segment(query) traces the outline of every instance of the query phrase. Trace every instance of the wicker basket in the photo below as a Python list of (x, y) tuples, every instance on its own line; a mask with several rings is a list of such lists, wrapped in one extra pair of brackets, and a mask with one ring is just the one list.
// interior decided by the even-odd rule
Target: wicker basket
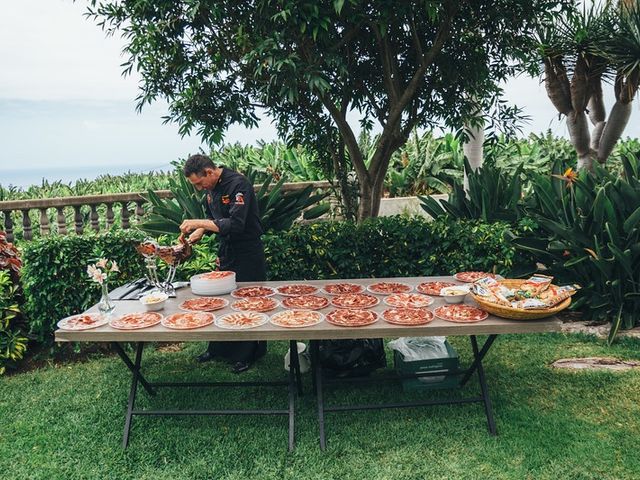
[[(480, 296), (471, 293), (474, 299), (482, 309), (496, 316), (516, 320), (531, 320), (543, 318), (551, 316), (567, 308), (571, 302), (571, 297), (568, 298), (556, 305), (552, 307), (544, 309), (522, 309), (509, 307), (486, 301)], [(514, 289), (520, 286), (525, 281), (520, 279), (506, 279), (499, 282), (510, 289)]]

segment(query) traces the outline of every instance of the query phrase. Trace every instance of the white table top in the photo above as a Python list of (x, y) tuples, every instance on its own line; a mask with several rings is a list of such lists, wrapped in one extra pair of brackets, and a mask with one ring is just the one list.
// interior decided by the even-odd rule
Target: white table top
[[(379, 320), (374, 324), (363, 327), (340, 327), (324, 322), (311, 327), (301, 328), (282, 328), (268, 323), (260, 327), (243, 330), (228, 330), (212, 325), (192, 330), (173, 330), (160, 325), (138, 330), (125, 331), (114, 329), (107, 325), (84, 331), (67, 331), (59, 329), (55, 331), (55, 340), (61, 342), (74, 341), (93, 342), (210, 341), (280, 340), (305, 340), (394, 337), (409, 336), (441, 336), (530, 333), (560, 331), (560, 321), (554, 317), (538, 320), (514, 320), (502, 319), (491, 315), (484, 321), (466, 324), (449, 322), (436, 318), (430, 324), (418, 326), (403, 326), (388, 324), (380, 316)], [(355, 283), (365, 285), (387, 281), (403, 282), (414, 286), (427, 281), (451, 281), (457, 283), (452, 277), (403, 277), (399, 278), (382, 278), (306, 281), (239, 282), (237, 287), (258, 285), (273, 287), (295, 283), (302, 283), (321, 286), (331, 283)], [(166, 315), (180, 312), (178, 305), (186, 299), (196, 297), (188, 287), (177, 290), (177, 297), (168, 300), (164, 308), (159, 313)], [(116, 307), (112, 315), (117, 316), (127, 313), (144, 311), (143, 305), (138, 301), (115, 301)], [(386, 295), (376, 295), (380, 298), (381, 302), (370, 310), (380, 313), (389, 308), (382, 300)], [(432, 311), (446, 302), (440, 297), (432, 297), (436, 300), (428, 309)], [(228, 306), (214, 313), (217, 317), (234, 311)], [(466, 296), (464, 304), (476, 305), (471, 296)], [(336, 308), (331, 305), (319, 311), (326, 314)], [(236, 300), (230, 295), (219, 295), (232, 303)], [(270, 315), (286, 308), (280, 307), (266, 314)], [(97, 312), (97, 306), (93, 306), (86, 312)], [(282, 296), (276, 294), (275, 299), (282, 300)], [(322, 293), (317, 295), (331, 297)]]

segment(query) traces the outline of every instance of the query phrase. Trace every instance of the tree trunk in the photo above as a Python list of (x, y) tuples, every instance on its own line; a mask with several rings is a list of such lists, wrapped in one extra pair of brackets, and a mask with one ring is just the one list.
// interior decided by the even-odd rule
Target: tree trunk
[[(465, 125), (465, 131), (469, 137), (467, 142), (464, 143), (463, 148), (463, 152), (469, 163), (472, 171), (475, 171), (482, 166), (483, 160), (484, 127), (484, 125), (482, 124), (477, 126)], [(464, 188), (466, 192), (469, 188), (468, 173), (464, 168)]]
[(616, 143), (622, 134), (628, 122), (632, 108), (632, 103), (624, 103), (620, 101), (616, 101), (610, 113), (609, 118), (603, 130), (597, 154), (598, 161), (602, 163), (606, 162)]
[(593, 157), (590, 147), (590, 136), (588, 123), (586, 114), (584, 112), (580, 113), (572, 111), (567, 116), (567, 125), (570, 137), (578, 156), (578, 170), (586, 169), (587, 170), (591, 170)]

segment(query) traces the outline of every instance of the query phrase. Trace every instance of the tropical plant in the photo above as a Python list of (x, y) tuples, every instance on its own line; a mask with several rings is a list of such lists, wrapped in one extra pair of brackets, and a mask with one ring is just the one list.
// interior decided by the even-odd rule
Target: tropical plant
[(572, 308), (584, 310), (587, 318), (612, 322), (608, 342), (612, 342), (620, 328), (630, 328), (637, 324), (640, 304), (640, 169), (638, 160), (635, 156), (629, 155), (622, 159), (623, 175), (617, 175), (595, 165), (592, 174), (583, 171), (578, 174), (558, 162), (554, 167), (554, 175), (533, 175), (534, 194), (528, 200), (527, 212), (535, 218), (539, 226), (539, 235), (515, 238), (516, 245), (533, 253), (549, 272), (563, 282), (578, 284), (582, 287)]
[[(585, 1), (582, 11), (568, 10), (556, 16), (553, 21), (537, 31), (538, 49), (544, 63), (545, 84), (549, 98), (559, 113), (566, 116), (569, 134), (578, 156), (578, 169), (591, 170), (594, 158), (603, 164), (609, 157), (628, 122), (631, 111), (631, 105), (640, 84), (640, 11), (637, 2), (593, 2), (589, 7)], [(613, 78), (616, 101), (607, 120), (604, 102), (602, 82)], [(594, 127), (590, 133), (587, 116)]]
[[(306, 220), (311, 220), (319, 217), (331, 210), (328, 204), (319, 202), (328, 196), (328, 192), (314, 194), (312, 185), (299, 190), (283, 192), (282, 187), (285, 181), (285, 177), (281, 178), (275, 185), (271, 186), (272, 177), (268, 177), (256, 193), (259, 212), (264, 230), (284, 230), (290, 227), (299, 216)], [(186, 219), (200, 219), (207, 218), (203, 194), (195, 190), (194, 186), (182, 175), (178, 175), (178, 180), (170, 180), (170, 189), (174, 195), (174, 199), (162, 199), (150, 189), (146, 197), (152, 207), (147, 220), (140, 225), (141, 229), (153, 235), (170, 234), (180, 233), (179, 226)], [(249, 171), (246, 176), (252, 184), (255, 179), (254, 171)]]
[(17, 299), (18, 295), (18, 285), (13, 283), (10, 275), (7, 270), (0, 269), (0, 375), (5, 373), (7, 367), (22, 359), (26, 351), (28, 340), (22, 331), (19, 325), (20, 319), (20, 311)]
[[(359, 219), (377, 215), (391, 154), (403, 146), (414, 127), (430, 127), (440, 123), (455, 127), (478, 115), (478, 109), (467, 101), (462, 92), (480, 100), (482, 110), (499, 122), (505, 118), (493, 109), (502, 94), (500, 83), (516, 71), (513, 59), (532, 54), (529, 43), (523, 40), (544, 13), (567, 0), (444, 2), (417, 0), (407, 2), (369, 1), (300, 2), (227, 0), (217, 2), (113, 0), (91, 0), (88, 16), (95, 19), (109, 34), (122, 33), (128, 58), (123, 66), (125, 74), (136, 70), (141, 77), (138, 108), (163, 97), (169, 101), (168, 121), (178, 122), (182, 135), (195, 130), (208, 141), (219, 142), (230, 124), (258, 125), (256, 109), (263, 108), (274, 120), (278, 130), (288, 144), (302, 144), (315, 151), (320, 161), (340, 179), (352, 164), (360, 183)], [(368, 166), (347, 112), (357, 111), (366, 130), (376, 121), (382, 129)]]
[(385, 184), (391, 196), (403, 196), (423, 194), (435, 192), (440, 193), (447, 193), (451, 191), (451, 185), (457, 180), (462, 178), (463, 161), (464, 157), (459, 139), (449, 133), (441, 138), (435, 138), (431, 132), (427, 132), (420, 137), (414, 129), (413, 135), (401, 150), (393, 155)]
[(454, 184), (448, 200), (437, 200), (432, 197), (419, 197), (421, 208), (434, 218), (446, 216), (456, 219), (479, 219), (485, 222), (506, 221), (514, 224), (524, 216), (521, 204), (522, 192), (522, 180), (521, 175), (524, 165), (519, 165), (513, 174), (505, 171), (495, 166), (493, 161), (488, 160), (474, 172), (465, 158), (465, 164), (468, 174), (469, 188), (465, 191), (463, 184), (459, 181)]

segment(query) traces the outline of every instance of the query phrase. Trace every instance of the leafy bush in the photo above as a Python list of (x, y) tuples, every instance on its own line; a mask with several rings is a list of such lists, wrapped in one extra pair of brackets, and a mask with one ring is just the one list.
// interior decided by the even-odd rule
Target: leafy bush
[(620, 176), (597, 167), (592, 174), (583, 172), (575, 177), (570, 170), (562, 174), (565, 167), (558, 163), (554, 168), (556, 176), (534, 175), (534, 195), (529, 199), (528, 212), (536, 218), (541, 232), (536, 236), (527, 236), (515, 239), (518, 246), (531, 252), (561, 281), (579, 283), (582, 287), (572, 308), (582, 308), (589, 319), (612, 321), (609, 340), (613, 341), (619, 328), (630, 328), (638, 324), (638, 312), (640, 308), (640, 164), (635, 156), (629, 155), (621, 161), (624, 174)]
[(89, 281), (86, 271), (86, 266), (98, 257), (106, 256), (119, 264), (122, 273), (117, 279), (117, 285), (145, 275), (142, 257), (135, 250), (135, 246), (144, 236), (141, 232), (134, 230), (112, 231), (102, 235), (88, 234), (84, 236), (69, 235), (44, 237), (25, 244), (23, 256), (22, 282), (25, 300), (23, 311), (29, 323), (29, 331), (37, 342), (51, 344), (53, 340), (52, 333), (58, 320), (86, 309), (98, 300), (101, 291)]
[(18, 298), (18, 285), (14, 284), (8, 271), (6, 270), (0, 270), (0, 376), (4, 373), (7, 367), (12, 365), (23, 357), (26, 351), (27, 343), (27, 339), (24, 335), (20, 327), (20, 310), (17, 302)]
[(431, 197), (419, 197), (421, 204), (421, 208), (434, 218), (445, 216), (455, 219), (478, 219), (485, 222), (504, 221), (515, 223), (524, 215), (520, 203), (522, 196), (522, 182), (521, 175), (523, 168), (522, 163), (513, 173), (502, 170), (489, 161), (476, 171), (472, 171), (467, 161), (464, 160), (468, 174), (469, 187), (466, 192), (461, 181), (455, 183), (447, 201), (439, 201)]
[(505, 274), (522, 261), (514, 249), (504, 239), (510, 227), (503, 223), (489, 225), (478, 221), (458, 221), (452, 222), (442, 219), (431, 222), (418, 218), (396, 216), (369, 219), (360, 225), (349, 222), (326, 222), (305, 226), (297, 226), (288, 231), (265, 237), (265, 244), (269, 279), (277, 280), (446, 275), (462, 270), (487, 270)]

